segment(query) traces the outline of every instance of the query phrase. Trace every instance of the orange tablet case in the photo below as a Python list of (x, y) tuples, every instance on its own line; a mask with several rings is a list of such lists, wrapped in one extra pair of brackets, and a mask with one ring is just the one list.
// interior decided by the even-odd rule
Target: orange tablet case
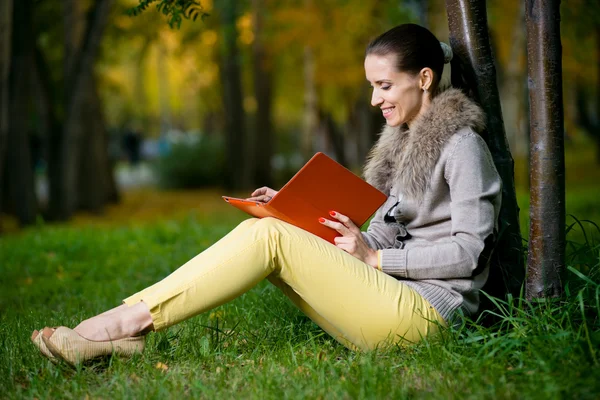
[(362, 226), (368, 219), (386, 200), (386, 195), (367, 183), (347, 169), (324, 154), (317, 152), (268, 203), (262, 203), (224, 196), (223, 199), (241, 210), (255, 217), (274, 217), (292, 224), (308, 231), (332, 243), (335, 237), (340, 236), (338, 232), (319, 223), (317, 219), (321, 217), (336, 220), (329, 215), (329, 211), (334, 210), (349, 217), (358, 227)]

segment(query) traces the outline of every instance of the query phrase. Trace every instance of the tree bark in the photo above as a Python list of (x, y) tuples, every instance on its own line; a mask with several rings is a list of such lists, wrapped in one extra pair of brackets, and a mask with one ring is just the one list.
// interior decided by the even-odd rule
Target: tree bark
[(242, 91), (240, 65), (240, 57), (237, 45), (236, 21), (237, 15), (237, 2), (233, 0), (224, 0), (215, 4), (219, 9), (221, 15), (223, 31), (222, 72), (221, 76), (223, 87), (223, 98), (225, 114), (226, 148), (226, 179), (225, 184), (229, 190), (239, 190), (248, 186), (247, 181), (249, 177), (248, 171), (244, 168), (246, 164), (245, 145), (245, 114), (242, 99)]
[(254, 161), (251, 170), (254, 170), (252, 186), (272, 186), (271, 159), (273, 155), (272, 94), (273, 69), (264, 42), (264, 36), (263, 17), (264, 9), (262, 0), (252, 0), (253, 12), (254, 31), (253, 54), (253, 64), (254, 86), (257, 107), (255, 123), (254, 148)]
[[(9, 104), (10, 82), (9, 78), (10, 74), (11, 56), (12, 25), (13, 9), (13, 4), (12, 0), (5, 0), (0, 3), (0, 213), (2, 209), (4, 167), (7, 141), (9, 126)], [(0, 233), (2, 228), (0, 224)]]
[(33, 24), (31, 10), (33, 6), (31, 0), (15, 1), (13, 12), (12, 56), (10, 75), (9, 113), (11, 117), (7, 143), (6, 170), (4, 174), (7, 180), (10, 202), (9, 206), (16, 215), (22, 225), (27, 225), (35, 222), (37, 211), (37, 204), (34, 187), (34, 174), (30, 151), (29, 126), (31, 108), (30, 100), (31, 96), (34, 60), (34, 43)]
[[(519, 225), (519, 209), (516, 199), (514, 180), (514, 161), (509, 150), (506, 138), (498, 90), (496, 83), (496, 73), (489, 40), (485, 0), (446, 0), (450, 33), (450, 42), (455, 55), (452, 66), (452, 85), (465, 89), (483, 108), (487, 117), (487, 130), (483, 134), (503, 182), (502, 203), (499, 220), (499, 236), (492, 256), (489, 279), (483, 290), (492, 295), (502, 298), (508, 292), (518, 297), (524, 278), (524, 265), (521, 236)], [(461, 65), (464, 75), (458, 76), (456, 65)]]
[[(51, 190), (50, 213), (54, 218), (62, 220), (67, 219), (72, 215), (78, 205), (77, 192), (77, 178), (82, 137), (83, 133), (80, 123), (81, 112), (86, 92), (86, 80), (90, 79), (102, 36), (113, 0), (97, 0), (93, 6), (81, 45), (78, 50), (72, 50), (68, 43), (66, 47), (66, 53), (74, 51), (71, 62), (66, 61), (65, 92), (65, 118), (59, 151), (57, 171), (57, 181), (51, 182)], [(65, 7), (66, 14), (70, 12), (68, 3)], [(66, 15), (65, 20), (67, 24), (70, 19)]]
[(564, 122), (562, 84), (562, 54), (560, 32), (560, 0), (526, 0), (526, 11), (529, 89), (531, 109), (530, 182), (530, 232), (528, 266), (526, 285), (526, 295), (528, 299), (541, 297), (558, 296), (562, 293), (560, 274), (564, 268), (565, 256), (565, 177), (564, 154)]

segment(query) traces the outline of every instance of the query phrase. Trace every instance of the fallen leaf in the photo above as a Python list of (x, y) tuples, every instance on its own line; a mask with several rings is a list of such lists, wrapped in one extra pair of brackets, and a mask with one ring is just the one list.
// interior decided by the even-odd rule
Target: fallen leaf
[(166, 371), (170, 368), (167, 365), (161, 362), (158, 362), (155, 366), (155, 368), (165, 371)]

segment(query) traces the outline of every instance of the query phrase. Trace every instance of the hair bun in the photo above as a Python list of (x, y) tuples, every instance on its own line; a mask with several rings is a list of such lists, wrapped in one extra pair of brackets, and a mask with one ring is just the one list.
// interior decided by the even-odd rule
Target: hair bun
[(443, 51), (444, 57), (444, 63), (446, 64), (450, 62), (452, 60), (453, 56), (453, 52), (451, 47), (447, 44), (443, 42), (440, 42), (440, 45)]

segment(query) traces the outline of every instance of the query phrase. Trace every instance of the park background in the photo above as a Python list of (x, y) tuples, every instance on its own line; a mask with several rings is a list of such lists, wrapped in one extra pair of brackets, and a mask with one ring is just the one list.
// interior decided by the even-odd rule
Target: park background
[[(202, 1), (189, 20), (171, 21), (152, 6), (137, 16), (129, 15), (137, 0), (114, 0), (102, 30), (91, 30), (95, 1), (35, 1), (11, 22), (21, 27), (16, 61), (31, 66), (21, 88), (16, 115), (20, 128), (18, 137), (9, 137), (2, 174), (0, 261), (2, 341), (5, 360), (2, 377), (12, 389), (8, 397), (105, 396), (107, 387), (126, 397), (132, 393), (153, 397), (173, 391), (206, 396), (235, 390), (247, 395), (264, 392), (275, 398), (288, 389), (293, 395), (327, 395), (327, 384), (338, 397), (357, 397), (454, 393), (468, 396), (532, 397), (570, 392), (586, 397), (599, 393), (592, 377), (598, 366), (598, 315), (591, 313), (595, 328), (586, 326), (587, 310), (579, 320), (568, 306), (548, 306), (548, 314), (530, 315), (508, 312), (510, 325), (520, 328), (482, 340), (473, 326), (439, 344), (427, 344), (407, 352), (378, 356), (351, 356), (264, 285), (228, 306), (150, 339), (150, 354), (134, 361), (134, 367), (116, 360), (76, 374), (45, 363), (26, 340), (33, 328), (71, 323), (117, 304), (122, 297), (157, 280), (226, 233), (246, 216), (224, 203), (220, 195), (243, 195), (263, 184), (278, 188), (314, 153), (322, 150), (358, 174), (384, 120), (370, 104), (370, 88), (363, 74), (364, 47), (376, 35), (402, 22), (417, 22), (430, 28), (440, 40), (448, 42), (448, 26), (444, 0)], [(572, 0), (561, 5), (561, 34), (563, 54), (568, 265), (589, 280), (599, 261), (600, 185), (600, 8), (594, 0)], [(515, 162), (515, 177), (523, 238), (528, 238), (529, 171), (528, 167), (529, 129), (525, 11), (521, 0), (487, 2), (489, 28), (506, 133)], [(86, 76), (86, 49), (98, 39), (98, 48)], [(541, 344), (549, 336), (565, 347), (559, 355)], [(464, 385), (433, 367), (443, 365), (473, 386)], [(63, 185), (57, 170), (68, 167), (75, 185)], [(558, 309), (568, 312), (557, 329), (553, 320)], [(78, 99), (80, 106), (73, 116), (68, 96)], [(59, 387), (66, 375), (71, 379), (66, 390)], [(478, 364), (489, 369), (478, 375)]]

